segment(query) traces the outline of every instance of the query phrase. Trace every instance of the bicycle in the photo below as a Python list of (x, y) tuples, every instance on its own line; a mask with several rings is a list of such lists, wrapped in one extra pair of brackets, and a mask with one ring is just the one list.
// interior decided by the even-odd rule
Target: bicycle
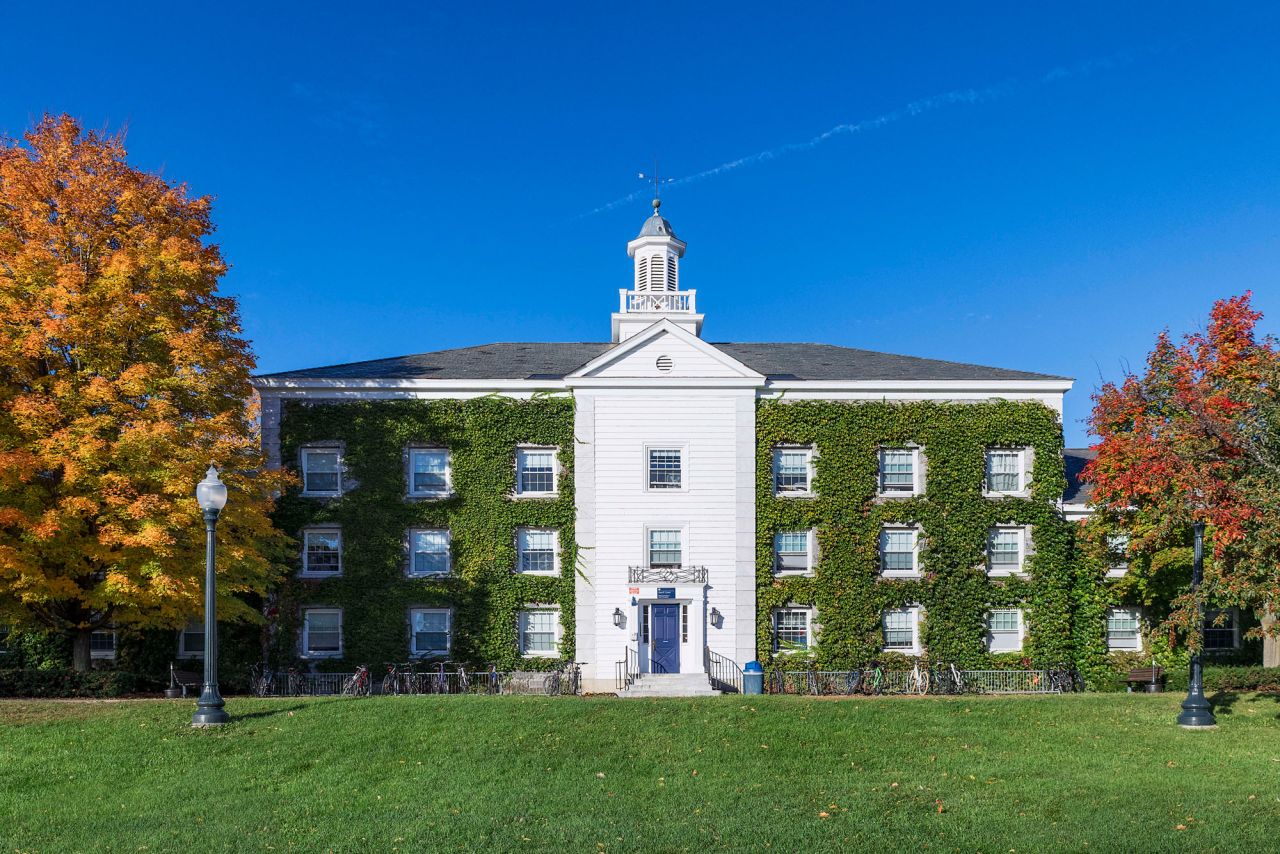
[(381, 686), (381, 694), (386, 695), (390, 694), (399, 695), (402, 682), (402, 675), (398, 666), (393, 664), (387, 667), (387, 672), (382, 681)]
[(908, 690), (922, 697), (928, 693), (930, 683), (929, 676), (929, 671), (916, 662), (913, 666), (908, 679)]
[(846, 677), (844, 686), (844, 694), (849, 695), (860, 693), (863, 679), (863, 670), (850, 670)]
[(869, 671), (869, 678), (864, 677), (862, 681), (863, 693), (867, 695), (879, 695), (883, 693), (884, 689), (885, 674), (883, 669), (878, 662), (873, 662)]
[(275, 681), (273, 672), (260, 665), (251, 665), (251, 690), (254, 695), (261, 698), (272, 696), (274, 692)]
[(368, 667), (360, 664), (354, 674), (345, 680), (342, 691), (343, 696), (369, 696), (371, 692), (371, 680)]

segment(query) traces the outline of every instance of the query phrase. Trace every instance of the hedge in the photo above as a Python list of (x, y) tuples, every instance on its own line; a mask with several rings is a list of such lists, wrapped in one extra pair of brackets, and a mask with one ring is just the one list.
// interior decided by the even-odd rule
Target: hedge
[(130, 694), (145, 693), (158, 693), (166, 686), (151, 677), (133, 672), (114, 670), (99, 670), (84, 672), (69, 670), (27, 669), (0, 670), (0, 697), (117, 697)]

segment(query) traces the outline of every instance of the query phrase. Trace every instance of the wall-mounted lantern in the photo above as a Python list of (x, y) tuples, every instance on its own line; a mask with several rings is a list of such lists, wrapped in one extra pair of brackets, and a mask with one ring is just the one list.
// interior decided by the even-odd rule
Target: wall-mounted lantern
[(612, 616), (615, 627), (622, 628), (625, 624), (625, 616), (620, 608), (615, 608)]
[(713, 606), (710, 612), (710, 620), (712, 625), (717, 628), (721, 628), (723, 621), (723, 616), (716, 607)]

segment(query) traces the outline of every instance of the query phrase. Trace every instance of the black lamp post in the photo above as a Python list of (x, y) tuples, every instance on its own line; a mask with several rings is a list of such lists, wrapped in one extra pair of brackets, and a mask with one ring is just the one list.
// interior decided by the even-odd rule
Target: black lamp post
[[(1182, 710), (1177, 719), (1177, 723), (1185, 729), (1198, 729), (1216, 726), (1216, 720), (1211, 711), (1211, 707), (1204, 695), (1201, 655), (1199, 649), (1191, 656), (1188, 695), (1181, 705)], [(1198, 594), (1203, 575), (1203, 541), (1205, 526), (1204, 521), (1195, 521), (1194, 526), (1194, 539), (1193, 568), (1191, 588), (1192, 595), (1196, 597), (1196, 631), (1202, 631), (1204, 615)]]
[(217, 646), (215, 556), (215, 528), (220, 512), (227, 503), (227, 488), (219, 479), (217, 469), (211, 465), (206, 474), (206, 478), (197, 485), (196, 492), (197, 501), (203, 512), (206, 530), (206, 561), (203, 686), (192, 721), (192, 727), (218, 726), (230, 722), (230, 717), (224, 710), (224, 699), (220, 696), (217, 680)]

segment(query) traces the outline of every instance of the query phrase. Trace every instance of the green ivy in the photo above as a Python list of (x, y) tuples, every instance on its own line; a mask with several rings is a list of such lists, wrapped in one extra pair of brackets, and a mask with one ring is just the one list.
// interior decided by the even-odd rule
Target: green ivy
[[(1002, 401), (982, 403), (766, 401), (757, 406), (757, 513), (758, 650), (762, 661), (775, 665), (771, 640), (771, 610), (791, 603), (815, 606), (820, 627), (814, 647), (805, 656), (788, 655), (788, 666), (844, 669), (890, 659), (882, 650), (881, 611), (916, 603), (925, 611), (920, 634), (929, 659), (971, 668), (1009, 666), (1010, 655), (990, 655), (985, 647), (987, 609), (1002, 606), (1022, 607), (1028, 635), (1022, 655), (1041, 665), (1074, 661), (1072, 627), (1075, 587), (1071, 531), (1054, 504), (1065, 488), (1061, 428), (1056, 413), (1039, 403)], [(1029, 498), (985, 498), (985, 449), (992, 447), (1032, 447), (1034, 456)], [(925, 495), (910, 498), (877, 499), (879, 448), (922, 446), (925, 463)], [(989, 578), (984, 570), (988, 531), (998, 524), (1032, 525), (1034, 552), (1027, 557), (1028, 578)], [(882, 525), (893, 521), (921, 526), (921, 579), (881, 579), (877, 544)], [(785, 444), (811, 445), (815, 450), (815, 498), (778, 498), (772, 493), (772, 449)], [(778, 531), (817, 530), (818, 558), (813, 577), (776, 577), (773, 572), (773, 537)]]
[[(295, 491), (281, 498), (275, 522), (294, 537), (307, 525), (336, 524), (342, 526), (342, 577), (319, 580), (293, 578), (280, 589), (271, 643), (277, 663), (295, 659), (302, 606), (342, 607), (344, 659), (321, 662), (323, 669), (350, 669), (356, 662), (378, 665), (409, 660), (408, 609), (415, 607), (453, 608), (452, 659), (478, 665), (492, 662), (501, 668), (541, 669), (556, 666), (557, 659), (523, 659), (518, 652), (517, 611), (527, 603), (559, 604), (563, 626), (562, 659), (574, 659), (574, 580), (577, 564), (574, 528), (573, 451), (573, 400), (546, 395), (523, 401), (493, 396), (466, 400), (287, 403), (282, 421), (281, 451), (286, 465), (295, 465), (301, 445), (335, 441), (343, 443), (345, 470), (356, 486), (335, 500), (303, 497)], [(439, 445), (450, 449), (454, 495), (444, 500), (406, 499), (405, 448), (415, 444)], [(559, 446), (559, 495), (544, 499), (514, 499), (516, 447), (523, 444)], [(406, 576), (406, 531), (417, 527), (450, 529), (453, 576), (440, 581)], [(562, 573), (557, 577), (534, 577), (516, 574), (516, 528), (528, 526), (559, 529)]]

